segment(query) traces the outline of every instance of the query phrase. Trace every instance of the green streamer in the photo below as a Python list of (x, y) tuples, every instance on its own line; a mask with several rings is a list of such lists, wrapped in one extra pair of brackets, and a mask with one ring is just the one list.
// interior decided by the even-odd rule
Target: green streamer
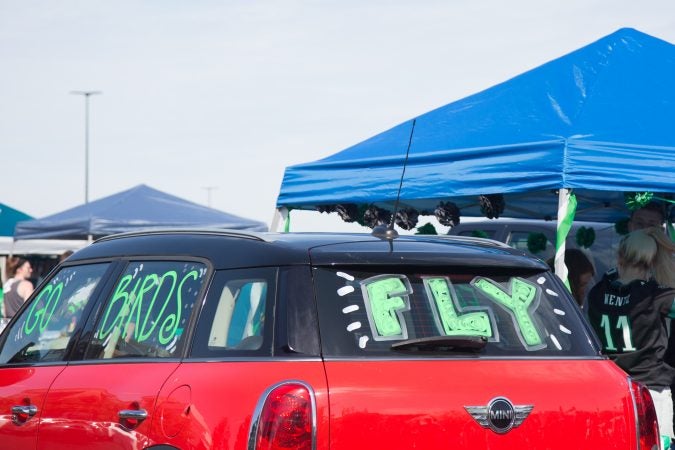
[[(556, 256), (562, 244), (566, 242), (567, 237), (570, 231), (575, 216), (577, 205), (577, 200), (574, 193), (570, 193), (569, 199), (565, 215), (562, 219), (558, 216), (558, 225), (556, 237)], [(571, 293), (571, 288), (567, 277), (562, 281)]]
[(291, 210), (289, 207), (287, 214), (284, 226), (284, 232), (289, 232), (290, 230), (290, 221), (291, 217), (290, 216)]
[(565, 216), (562, 219), (558, 217), (558, 226), (556, 238), (556, 250), (558, 250), (563, 242), (565, 242), (570, 230), (575, 216), (577, 205), (577, 200), (575, 194), (571, 193), (569, 199), (568, 205)]

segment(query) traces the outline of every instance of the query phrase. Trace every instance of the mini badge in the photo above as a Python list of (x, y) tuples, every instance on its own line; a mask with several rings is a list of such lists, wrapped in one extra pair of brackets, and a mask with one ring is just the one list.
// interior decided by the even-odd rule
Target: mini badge
[(489, 402), (487, 406), (464, 406), (468, 413), (482, 426), (500, 434), (506, 433), (515, 427), (518, 427), (525, 419), (533, 409), (533, 405), (513, 405), (511, 401), (504, 397), (496, 397)]

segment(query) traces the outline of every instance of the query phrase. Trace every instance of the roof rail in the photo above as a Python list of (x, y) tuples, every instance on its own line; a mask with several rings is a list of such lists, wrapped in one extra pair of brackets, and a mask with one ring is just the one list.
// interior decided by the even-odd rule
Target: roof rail
[(118, 233), (99, 238), (94, 242), (102, 242), (126, 237), (156, 235), (179, 234), (189, 234), (212, 235), (228, 237), (234, 237), (262, 241), (266, 241), (261, 233), (242, 230), (237, 230), (210, 228), (149, 228), (147, 229)]
[(491, 245), (497, 247), (508, 248), (512, 248), (507, 244), (493, 239), (476, 237), (472, 236), (452, 235), (438, 235), (434, 238), (439, 238), (443, 239), (460, 241), (463, 242), (480, 244), (487, 245)]

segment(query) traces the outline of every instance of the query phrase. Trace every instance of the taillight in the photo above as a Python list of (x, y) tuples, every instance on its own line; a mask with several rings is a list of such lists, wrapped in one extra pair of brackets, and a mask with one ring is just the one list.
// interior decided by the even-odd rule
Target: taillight
[(629, 383), (631, 387), (632, 395), (636, 418), (636, 428), (637, 434), (638, 450), (657, 450), (661, 449), (660, 435), (655, 407), (649, 390), (643, 385), (629, 378)]
[(274, 386), (261, 397), (252, 420), (249, 438), (249, 450), (280, 450), (284, 449), (311, 450), (315, 449), (315, 401), (312, 392), (308, 386), (301, 382), (291, 381)]

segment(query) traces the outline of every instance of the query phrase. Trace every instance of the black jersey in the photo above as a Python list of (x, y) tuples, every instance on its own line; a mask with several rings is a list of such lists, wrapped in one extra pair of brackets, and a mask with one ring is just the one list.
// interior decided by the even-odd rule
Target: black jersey
[(616, 272), (610, 270), (591, 290), (588, 297), (588, 318), (603, 346), (603, 352), (616, 362), (620, 367), (635, 379), (650, 388), (659, 390), (664, 387), (670, 386), (675, 376), (675, 370), (664, 361), (668, 340), (666, 318), (671, 317), (675, 295), (675, 289), (661, 288), (653, 279), (648, 281), (636, 280), (624, 285), (616, 279)]

